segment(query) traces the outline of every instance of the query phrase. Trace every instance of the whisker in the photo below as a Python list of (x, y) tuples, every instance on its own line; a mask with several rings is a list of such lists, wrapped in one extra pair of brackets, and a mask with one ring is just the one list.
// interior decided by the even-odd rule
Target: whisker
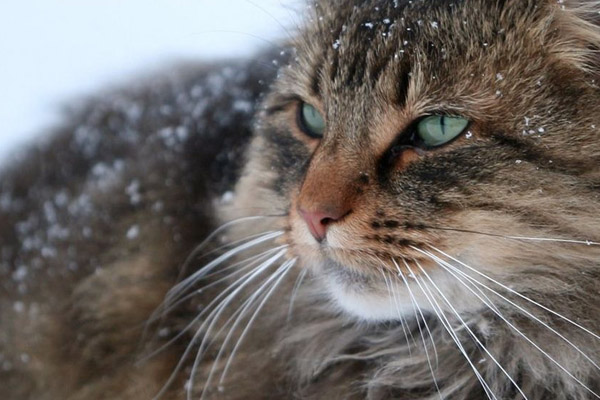
[[(204, 335), (202, 339), (194, 360), (190, 374), (190, 388), (193, 388), (193, 379), (196, 374), (197, 369), (206, 349), (213, 341), (208, 342), (212, 336), (213, 337), (212, 333), (223, 312), (224, 312), (237, 295), (256, 277), (262, 272), (275, 263), (281, 256), (278, 254), (267, 261), (263, 268), (240, 285), (212, 311), (197, 331), (190, 345), (195, 342), (199, 333), (204, 331)], [(191, 397), (191, 392), (188, 390), (188, 397)], [(282, 254), (286, 252), (284, 249)], [(208, 325), (205, 331), (204, 329)], [(269, 276), (268, 280), (271, 279)]]
[[(407, 349), (410, 357), (412, 357), (412, 349), (408, 338), (409, 334), (414, 345), (418, 344), (412, 332), (409, 328), (409, 324), (407, 319), (403, 316), (399, 309), (398, 304), (398, 300), (395, 295), (394, 291), (391, 291), (396, 305), (396, 309), (399, 316), (401, 325), (407, 344)], [(376, 256), (372, 256), (373, 259), (384, 265), (384, 262), (380, 258)], [(384, 274), (384, 279), (387, 287), (387, 282)], [(388, 285), (388, 291), (390, 291), (390, 287)], [(383, 275), (383, 270), (381, 270), (381, 271)]]
[(244, 222), (249, 222), (269, 218), (273, 218), (285, 216), (286, 215), (263, 215), (261, 216), (249, 216), (237, 218), (233, 220), (227, 222), (223, 224), (217, 228), (211, 233), (199, 244), (193, 249), (184, 261), (182, 265), (179, 275), (180, 280), (190, 262), (191, 263), (198, 256), (199, 252), (203, 250), (216, 236), (220, 234), (226, 229)]
[[(435, 356), (436, 360), (436, 368), (439, 364), (439, 360), (438, 356), (437, 349), (435, 342), (433, 339), (433, 335), (431, 331), (419, 305), (406, 278), (402, 272), (395, 259), (391, 258), (393, 263), (397, 269), (398, 273), (402, 280), (405, 284), (409, 293), (409, 295), (413, 304), (413, 308), (416, 314), (417, 309), (423, 321), (428, 332), (431, 344), (434, 351)], [(406, 260), (402, 259), (402, 260), (406, 265)]]
[(489, 400), (493, 399), (498, 400), (487, 383), (469, 357), (458, 337), (444, 313), (442, 309), (436, 300), (433, 294), (429, 289), (424, 280), (422, 283), (418, 276), (414, 274), (407, 262), (405, 265), (429, 303), (432, 307), (433, 310), (444, 327), (470, 366), (485, 392)]
[[(202, 277), (202, 279), (206, 279), (213, 278), (230, 270), (234, 270), (234, 272), (228, 274), (202, 287), (200, 290), (205, 290), (217, 284), (227, 280), (231, 277), (238, 274), (238, 271), (248, 269), (248, 267), (255, 264), (268, 257), (272, 254), (282, 249), (285, 249), (289, 247), (289, 245), (281, 245), (265, 251), (253, 256), (249, 257), (244, 260), (237, 262), (217, 271), (208, 274)], [(246, 266), (241, 267), (239, 266), (246, 263)]]
[(217, 253), (227, 248), (232, 247), (237, 245), (251, 240), (260, 236), (273, 233), (278, 231), (273, 230), (269, 231), (262, 232), (255, 234), (230, 242), (226, 243), (211, 250), (201, 255), (198, 255), (194, 258), (201, 259), (213, 254)]
[[(407, 349), (409, 353), (409, 357), (412, 357), (411, 347), (406, 330), (404, 323), (404, 319), (400, 310), (398, 300), (394, 291), (392, 290), (391, 285), (386, 276), (384, 270), (380, 267), (380, 271), (384, 279), (385, 284), (388, 290), (388, 292), (391, 296), (389, 301), (393, 301), (393, 305), (395, 305), (396, 311), (400, 319), (401, 325), (406, 341), (407, 345)], [(413, 336), (413, 340), (416, 344), (416, 342)], [(417, 321), (418, 324), (418, 318)]]
[[(205, 315), (205, 313), (210, 311), (213, 306), (222, 298), (228, 294), (232, 290), (240, 283), (256, 272), (260, 267), (260, 266), (253, 269), (231, 284), (220, 293), (201, 311), (182, 329), (172, 338), (155, 350), (141, 359), (143, 361), (150, 359), (166, 349), (180, 338)], [(190, 298), (199, 294), (200, 290), (192, 293), (185, 297), (183, 300)], [(165, 311), (168, 311), (172, 308), (170, 308)]]
[(459, 232), (463, 233), (476, 234), (486, 236), (502, 238), (516, 240), (526, 241), (547, 242), (552, 242), (572, 244), (578, 244), (590, 246), (600, 246), (600, 242), (596, 241), (588, 240), (568, 239), (560, 238), (536, 237), (530, 237), (509, 235), (505, 235), (494, 233), (470, 230), (466, 229), (452, 228), (435, 226), (427, 225), (420, 225), (427, 229), (441, 230)]
[[(254, 305), (254, 302), (262, 293), (267, 284), (271, 282), (271, 277), (266, 281), (268, 282), (263, 282), (257, 290), (248, 297), (228, 319), (222, 325), (218, 331), (211, 335), (214, 338), (209, 341), (205, 347), (207, 348), (213, 345), (213, 344), (229, 325), (233, 323), (233, 327), (229, 329), (227, 337), (231, 334), (232, 330), (237, 324), (239, 319), (244, 317), (246, 312), (250, 307)], [(277, 274), (279, 272), (279, 268), (278, 268), (272, 276)]]
[(293, 308), (294, 302), (297, 295), (300, 287), (308, 272), (308, 270), (306, 269), (302, 269), (294, 285), (290, 298), (290, 302), (288, 310), (287, 321), (289, 322), (291, 319)]
[(243, 330), (236, 344), (231, 352), (228, 360), (223, 370), (219, 383), (221, 386), (224, 381), (225, 377), (238, 350), (242, 342), (248, 333), (251, 326), (257, 317), (259, 313), (275, 290), (279, 285), (283, 279), (296, 263), (297, 259), (291, 259), (282, 265), (281, 269), (282, 271), (279, 277), (268, 291)]
[(264, 235), (258, 238), (254, 239), (228, 251), (214, 260), (207, 264), (202, 268), (172, 288), (166, 295), (166, 301), (171, 302), (175, 297), (175, 299), (183, 293), (200, 278), (207, 274), (224, 261), (252, 247), (273, 239), (285, 234), (283, 231), (277, 231), (272, 233)]
[[(208, 289), (232, 278), (262, 262), (274, 253), (282, 249), (289, 247), (288, 245), (282, 245), (248, 258), (239, 262), (235, 263), (219, 272), (223, 272), (228, 269), (238, 267), (234, 272), (227, 275), (206, 285), (199, 289), (181, 298), (168, 306), (164, 305), (165, 309), (158, 308), (150, 317), (147, 323), (152, 323), (168, 313), (179, 305), (186, 302), (189, 299), (202, 293)], [(209, 274), (203, 278), (210, 278), (213, 274)], [(248, 263), (245, 266), (241, 267), (238, 266), (244, 263)], [(158, 311), (161, 313), (157, 315)]]
[[(534, 320), (552, 332), (569, 345), (592, 364), (596, 369), (600, 370), (600, 366), (577, 346), (559, 332), (530, 312), (493, 289), (471, 277), (450, 264), (430, 253), (429, 254), (431, 258), (444, 268), (440, 263), (444, 264), (448, 267), (475, 283), (483, 287), (494, 294), (510, 304), (514, 307)], [(449, 270), (448, 272), (452, 274)]]
[(481, 272), (468, 265), (437, 248), (433, 246), (429, 246), (434, 250), (447, 257), (480, 276), (485, 278), (494, 283), (513, 294), (542, 309), (558, 317), (572, 325), (582, 330), (600, 341), (600, 336), (576, 322), (549, 308), (531, 299), (524, 295)]
[[(495, 314), (500, 318), (512, 329), (532, 345), (546, 357), (570, 377), (578, 383), (591, 394), (595, 397), (600, 399), (600, 395), (599, 395), (592, 390), (584, 383), (570, 372), (558, 362), (548, 353), (544, 350), (527, 336), (523, 333), (512, 323), (500, 313)], [(587, 359), (591, 361), (585, 354), (583, 354)], [(479, 296), (473, 292), (478, 298)], [(499, 295), (496, 291), (495, 294)], [(480, 298), (480, 300), (484, 300)]]
[[(418, 328), (421, 335), (424, 350), (435, 387), (440, 398), (440, 400), (443, 400), (441, 393), (434, 370), (432, 365), (431, 360), (422, 329), (418, 321), (417, 308), (422, 319), (429, 333), (431, 343), (434, 343), (431, 332), (428, 326), (423, 314), (414, 297), (406, 279), (402, 273), (399, 267), (393, 258), (392, 261), (396, 267), (399, 273), (409, 292)], [(439, 366), (439, 361), (435, 344), (433, 344), (435, 350), (436, 362), (436, 367)]]
[[(516, 388), (525, 400), (529, 399), (512, 377), (491, 353), (479, 339), (463, 319), (455, 308), (425, 270), (417, 261), (415, 261), (422, 273), (426, 276), (428, 280), (448, 305), (453, 312), (467, 331), (479, 346), (492, 360)], [(488, 304), (480, 297), (467, 285), (460, 279), (453, 274), (452, 274), (455, 278), (480, 299), (486, 305)], [(439, 264), (441, 266), (449, 272), (443, 265)]]
[[(220, 335), (223, 331), (232, 321), (236, 320), (238, 316), (244, 313), (252, 304), (251, 304), (262, 292), (267, 283), (273, 280), (270, 278), (260, 286), (250, 297), (246, 299), (243, 303), (231, 316), (216, 333), (212, 336), (216, 338)], [(213, 339), (206, 347), (210, 347), (214, 343)], [(279, 271), (281, 267), (276, 270), (274, 274), (276, 275)]]
[[(164, 394), (167, 389), (173, 382), (177, 374), (181, 369), (191, 350), (208, 323), (219, 317), (222, 311), (235, 297), (241, 290), (272, 265), (286, 253), (287, 249), (283, 249), (276, 254), (228, 287), (211, 302), (188, 326), (185, 330), (186, 331), (194, 324), (198, 322), (202, 315), (207, 311), (218, 301), (224, 296), (226, 296), (210, 313), (206, 319), (196, 331), (167, 381), (157, 395), (152, 399), (157, 400)], [(209, 330), (205, 332), (208, 334)]]
[[(212, 366), (205, 383), (201, 397), (203, 400), (219, 362), (236, 328), (242, 320), (252, 305), (254, 305), (255, 301), (269, 285), (276, 279), (275, 283), (264, 297), (268, 298), (273, 288), (281, 280), (277, 278), (283, 276), (290, 268), (290, 261), (286, 261), (260, 285), (258, 289), (247, 299), (239, 310), (239, 313), (229, 330), (221, 345), (217, 355), (213, 361)], [(204, 353), (199, 351), (193, 365), (197, 365)], [(235, 313), (223, 326), (219, 331), (220, 332), (233, 320)], [(252, 317), (254, 317), (265, 302), (264, 298)], [(190, 374), (190, 380), (192, 383), (195, 375), (195, 367)], [(188, 392), (188, 398), (191, 398), (193, 385), (190, 385)], [(212, 340), (209, 345), (204, 347), (205, 349), (212, 344)], [(218, 337), (219, 333), (211, 336)], [(245, 329), (242, 334), (247, 331)]]

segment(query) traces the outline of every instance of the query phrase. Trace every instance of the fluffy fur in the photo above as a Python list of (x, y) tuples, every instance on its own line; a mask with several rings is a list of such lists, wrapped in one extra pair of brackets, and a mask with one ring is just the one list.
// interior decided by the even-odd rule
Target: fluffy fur
[[(190, 398), (551, 399), (591, 399), (600, 397), (600, 264), (600, 165), (598, 64), (600, 4), (593, 1), (507, 0), (422, 1), (324, 0), (309, 5), (305, 24), (276, 57), (264, 53), (256, 63), (184, 74), (163, 85), (116, 95), (79, 112), (54, 140), (7, 169), (0, 184), (3, 284), (0, 390), (9, 398)], [(458, 115), (471, 120), (467, 133), (443, 147), (421, 152), (406, 144), (406, 134), (420, 117), (432, 114)], [(322, 209), (342, 215), (327, 226), (327, 238), (320, 243), (312, 237), (299, 209)], [(325, 117), (326, 129), (322, 139), (307, 136), (296, 121), (302, 102), (314, 105)], [(215, 229), (214, 214), (227, 223), (192, 252), (201, 237)], [(248, 144), (242, 173), (240, 152), (229, 153)], [(258, 82), (270, 89), (260, 101)], [(250, 138), (251, 110), (257, 110)], [(277, 75), (269, 66), (280, 65)]]

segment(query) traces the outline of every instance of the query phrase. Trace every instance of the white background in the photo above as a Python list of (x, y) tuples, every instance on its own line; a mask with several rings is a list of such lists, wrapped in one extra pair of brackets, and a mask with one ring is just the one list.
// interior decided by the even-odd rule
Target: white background
[(179, 60), (188, 60), (249, 55), (259, 47), (282, 38), (285, 33), (281, 25), (294, 24), (299, 18), (300, 1), (288, 0), (29, 0), (5, 0), (0, 3), (0, 160), (38, 135), (58, 120), (61, 106), (99, 88), (133, 79), (136, 73), (149, 72)]

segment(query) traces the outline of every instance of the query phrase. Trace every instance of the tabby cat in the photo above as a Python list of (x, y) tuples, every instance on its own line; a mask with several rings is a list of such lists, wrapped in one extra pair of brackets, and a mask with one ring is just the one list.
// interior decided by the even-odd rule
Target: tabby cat
[(77, 107), (51, 137), (5, 165), (0, 182), (0, 398), (5, 399), (469, 399), (600, 399), (600, 150), (600, 1), (584, 0), (321, 0), (307, 4), (305, 21), (280, 48), (266, 50), (253, 60), (186, 66), (142, 85), (108, 92)]

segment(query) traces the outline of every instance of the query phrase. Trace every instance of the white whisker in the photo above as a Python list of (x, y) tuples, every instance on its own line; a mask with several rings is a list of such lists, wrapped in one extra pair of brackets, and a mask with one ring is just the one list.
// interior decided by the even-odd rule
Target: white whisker
[(175, 286), (168, 292), (166, 297), (168, 302), (179, 296), (199, 279), (226, 260), (250, 248), (283, 235), (284, 231), (279, 231), (264, 235), (228, 251), (209, 263), (199, 270)]
[[(222, 297), (226, 295), (238, 285), (259, 269), (259, 265), (229, 285), (220, 293), (197, 315), (182, 329), (175, 336), (148, 355), (142, 358), (141, 361), (149, 359), (160, 353), (179, 339), (194, 325), (203, 317), (205, 313), (209, 311), (213, 305), (219, 301)], [(285, 248), (288, 246), (282, 246), (264, 253), (262, 258), (253, 262), (248, 266), (242, 269), (252, 268), (253, 264), (261, 262), (276, 250), (281, 250), (281, 248)], [(180, 301), (193, 297), (201, 293), (200, 290), (190, 294), (181, 300)], [(168, 311), (173, 307), (169, 307), (166, 311)]]
[(277, 232), (275, 229), (270, 231), (266, 231), (251, 235), (245, 237), (240, 239), (229, 242), (215, 248), (214, 248), (207, 252), (197, 256), (194, 258), (200, 259), (219, 252), (225, 249), (236, 246), (242, 243), (247, 242), (254, 239), (259, 237)]
[(223, 370), (219, 383), (221, 385), (224, 381), (225, 377), (240, 346), (250, 329), (250, 328), (267, 301), (279, 285), (283, 279), (292, 268), (297, 260), (298, 259), (291, 259), (282, 265), (281, 269), (282, 271), (279, 277), (268, 291), (250, 319), (239, 337), (237, 342), (231, 352), (228, 360)]
[[(544, 350), (526, 335), (520, 331), (517, 327), (501, 314), (496, 312), (496, 315), (500, 318), (512, 329), (529, 343), (532, 345), (546, 357), (570, 377), (573, 379), (596, 398), (600, 399), (600, 395), (599, 395), (592, 390), (584, 383), (570, 372), (550, 355), (549, 353)], [(453, 270), (460, 271), (454, 267), (452, 267)], [(473, 292), (473, 293), (483, 301), (483, 299), (481, 298)], [(496, 291), (491, 291), (498, 295), (499, 295)], [(585, 354), (584, 355), (588, 360), (589, 358)], [(487, 289), (491, 290), (491, 289), (484, 285)], [(577, 347), (574, 348), (578, 349)]]
[[(248, 258), (239, 262), (237, 262), (228, 267), (203, 277), (203, 279), (211, 278), (228, 270), (235, 269), (232, 273), (226, 275), (201, 287), (198, 291), (204, 291), (210, 288), (226, 281), (246, 270), (261, 262), (269, 257), (273, 254), (283, 249), (287, 249), (290, 245), (281, 245), (263, 252), (257, 255)], [(247, 265), (240, 267), (244, 262)]]
[(390, 301), (395, 308), (398, 316), (400, 320), (401, 325), (406, 341), (407, 345), (407, 349), (409, 353), (409, 357), (412, 357), (411, 347), (406, 330), (404, 323), (404, 319), (401, 312), (399, 307), (399, 303), (395, 293), (393, 290), (389, 281), (385, 274), (384, 270), (380, 267), (380, 271), (382, 275), (390, 297)]
[[(497, 360), (485, 346), (466, 323), (455, 308), (440, 289), (433, 281), (422, 266), (417, 261), (416, 264), (432, 285), (448, 305), (453, 312), (467, 331), (479, 346), (492, 360), (510, 381), (524, 398), (527, 400), (528, 398), (513, 378)], [(461, 280), (453, 274), (454, 277), (482, 301), (486, 305), (488, 304), (472, 290)]]
[[(282, 250), (229, 286), (223, 292), (210, 302), (208, 306), (186, 327), (186, 331), (197, 322), (206, 311), (210, 310), (211, 307), (224, 296), (227, 295), (210, 313), (206, 319), (196, 331), (189, 344), (184, 351), (179, 361), (174, 370), (163, 387), (154, 398), (156, 400), (161, 396), (174, 380), (177, 374), (181, 369), (190, 352), (194, 344), (209, 322), (211, 323), (209, 330), (220, 314), (239, 292), (259, 275), (272, 265), (286, 253), (286, 248)], [(201, 346), (206, 341), (202, 340)], [(231, 293), (227, 293), (232, 289)], [(174, 337), (171, 342), (176, 339)]]
[(523, 241), (546, 242), (552, 242), (570, 244), (579, 244), (589, 246), (600, 246), (600, 242), (588, 240), (556, 238), (542, 237), (531, 237), (511, 235), (505, 235), (496, 233), (476, 231), (472, 230), (446, 227), (425, 225), (424, 227), (430, 229), (452, 231), (473, 234), (502, 238), (507, 239)]
[(182, 269), (180, 272), (180, 276), (185, 273), (186, 266), (194, 259), (198, 256), (199, 252), (203, 250), (214, 238), (226, 229), (232, 226), (239, 224), (243, 222), (255, 221), (257, 220), (275, 217), (280, 217), (278, 216), (271, 216), (268, 215), (264, 216), (250, 216), (238, 218), (223, 224), (217, 228), (210, 234), (199, 244), (194, 248), (186, 258), (182, 265)]
[(531, 303), (560, 318), (574, 326), (593, 336), (596, 339), (600, 340), (600, 335), (597, 334), (557, 312), (525, 296), (520, 293), (496, 280), (481, 272), (475, 269), (437, 248), (433, 246), (429, 246), (436, 251), (445, 256), (456, 262), (475, 273), (487, 279), (513, 294)]
[[(439, 361), (437, 349), (433, 335), (415, 296), (414, 295), (408, 281), (402, 272), (400, 268), (395, 259), (392, 260), (398, 272), (398, 277), (399, 275), (406, 286), (409, 293), (417, 321), (418, 321), (418, 317), (416, 315), (417, 310), (424, 323), (430, 339), (435, 356), (436, 362), (436, 366), (439, 366)], [(403, 263), (406, 264), (406, 260), (402, 259)]]
[[(273, 254), (282, 249), (289, 247), (288, 245), (282, 245), (235, 263), (219, 272), (223, 272), (228, 269), (238, 267), (234, 272), (229, 274), (214, 281), (177, 300), (177, 301), (167, 306), (165, 303), (161, 304), (148, 320), (148, 324), (154, 322), (163, 315), (167, 314), (181, 304), (184, 303), (191, 298), (204, 292), (208, 289), (224, 282), (236, 276), (262, 262)], [(204, 276), (207, 279), (217, 274), (215, 273)], [(246, 263), (244, 267), (239, 267), (242, 263)]]
[[(257, 268), (256, 272), (240, 285), (219, 304), (209, 315), (197, 331), (190, 343), (190, 345), (196, 341), (198, 336), (201, 332), (205, 332), (197, 352), (190, 374), (190, 389), (193, 388), (193, 378), (196, 374), (199, 363), (208, 345), (208, 341), (212, 336), (213, 331), (222, 314), (237, 295), (251, 282), (264, 271), (276, 262), (279, 258), (285, 254), (286, 250), (283, 250)], [(191, 389), (188, 392), (188, 397), (191, 397)]]
[[(388, 287), (388, 291), (392, 293), (395, 304), (396, 311), (399, 317), (404, 336), (407, 343), (407, 349), (410, 357), (412, 357), (412, 351), (410, 343), (408, 336), (410, 335), (412, 341), (416, 346), (417, 342), (413, 335), (411, 330), (410, 330), (408, 321), (402, 314), (399, 309), (399, 303), (397, 298), (394, 292), (390, 290), (387, 282), (385, 274), (384, 277), (384, 281)], [(374, 257), (379, 263), (384, 264), (382, 260), (376, 256)], [(383, 273), (383, 269), (381, 272)]]
[[(592, 364), (593, 364), (596, 369), (600, 370), (600, 366), (584, 352), (567, 338), (559, 332), (530, 312), (493, 289), (471, 277), (450, 264), (430, 253), (429, 254), (431, 258), (439, 264), (441, 263), (445, 265), (480, 286), (481, 286), (507, 302), (517, 309), (531, 318), (552, 332), (569, 345)], [(453, 272), (449, 271), (447, 272), (451, 273)]]
[(446, 316), (436, 300), (433, 294), (429, 289), (424, 280), (422, 284), (418, 276), (414, 274), (407, 262), (406, 267), (413, 276), (415, 281), (430, 304), (433, 310), (444, 327), (470, 366), (485, 392), (489, 400), (493, 399), (498, 400), (487, 383), (483, 378), (478, 370), (471, 360)]
[(504, 235), (503, 237), (510, 239), (527, 241), (548, 242), (568, 243), (573, 244), (581, 244), (589, 246), (600, 246), (600, 242), (596, 242), (588, 240), (582, 240), (564, 239), (556, 238), (534, 237), (530, 237), (514, 236)]
[[(235, 319), (226, 336), (222, 342), (218, 352), (212, 363), (212, 366), (205, 383), (201, 397), (203, 400), (219, 362), (228, 345), (235, 330), (255, 301), (275, 279), (277, 284), (280, 280), (277, 278), (285, 274), (289, 269), (290, 261), (287, 261), (282, 265), (264, 281), (233, 315), (228, 321), (224, 323), (222, 328), (215, 334), (210, 336), (218, 337), (221, 331), (226, 328), (229, 323)], [(193, 368), (190, 378), (190, 382), (193, 382), (195, 371)], [(188, 393), (188, 398), (191, 396), (193, 388), (191, 384)], [(196, 358), (199, 361), (203, 354), (199, 351)], [(204, 348), (208, 348), (212, 343), (212, 341), (206, 346), (201, 346)], [(268, 296), (271, 291), (270, 289), (265, 296)], [(259, 304), (264, 304), (264, 301)], [(237, 313), (237, 318), (234, 317)], [(256, 310), (259, 311), (260, 307)]]
[(399, 273), (399, 275), (404, 283), (409, 293), (413, 307), (415, 317), (422, 341), (424, 350), (435, 387), (440, 398), (440, 400), (443, 400), (441, 393), (434, 370), (432, 365), (431, 360), (426, 342), (419, 322), (418, 321), (417, 309), (424, 323), (429, 334), (430, 340), (433, 345), (434, 350), (436, 359), (436, 367), (440, 366), (436, 347), (433, 340), (431, 331), (429, 329), (428, 325), (420, 308), (416, 302), (408, 283), (406, 279), (402, 273), (398, 265), (393, 258), (392, 261), (396, 267)]

